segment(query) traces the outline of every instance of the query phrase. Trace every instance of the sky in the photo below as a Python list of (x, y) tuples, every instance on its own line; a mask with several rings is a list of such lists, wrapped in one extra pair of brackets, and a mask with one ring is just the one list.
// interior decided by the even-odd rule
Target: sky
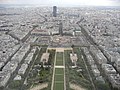
[(120, 6), (120, 0), (0, 0), (0, 4), (34, 4), (36, 5), (40, 4), (38, 5), (51, 6), (55, 5), (58, 6), (83, 6), (81, 5), (90, 6)]

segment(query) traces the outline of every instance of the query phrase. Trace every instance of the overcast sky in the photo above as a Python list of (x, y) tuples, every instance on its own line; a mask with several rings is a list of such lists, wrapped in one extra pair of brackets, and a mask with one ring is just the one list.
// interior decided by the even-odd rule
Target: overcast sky
[(84, 5), (99, 6), (120, 6), (120, 0), (0, 0), (0, 4), (36, 4), (48, 6), (54, 6), (52, 5), (63, 6), (77, 6)]

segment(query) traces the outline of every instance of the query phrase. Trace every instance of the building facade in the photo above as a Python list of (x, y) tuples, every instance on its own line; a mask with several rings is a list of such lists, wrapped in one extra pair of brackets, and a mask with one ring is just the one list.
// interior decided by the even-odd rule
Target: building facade
[(57, 7), (55, 6), (53, 6), (53, 17), (57, 17)]

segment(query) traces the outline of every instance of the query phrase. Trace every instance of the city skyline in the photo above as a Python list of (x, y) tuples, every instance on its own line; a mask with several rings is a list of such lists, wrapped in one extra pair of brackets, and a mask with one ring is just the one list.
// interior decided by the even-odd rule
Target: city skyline
[(49, 6), (57, 5), (58, 6), (120, 6), (120, 1), (118, 0), (73, 0), (75, 1), (71, 0), (43, 0), (45, 1), (41, 0), (33, 0), (35, 1), (31, 0), (0, 0), (0, 4), (32, 4), (36, 5)]
[[(77, 2), (71, 3), (73, 1), (69, 2), (70, 7), (62, 7), (57, 5), (47, 4), (50, 6), (42, 6), (46, 4), (39, 3), (35, 4), (26, 4), (22, 2), (20, 3), (14, 3), (9, 1), (9, 4), (0, 4), (0, 65), (0, 90), (61, 90), (120, 90), (120, 7), (108, 6), (85, 6), (79, 5), (79, 1), (73, 0)], [(73, 5), (78, 2), (79, 7)], [(67, 2), (67, 0), (64, 2), (64, 6)], [(48, 3), (47, 1), (43, 1), (44, 3)]]

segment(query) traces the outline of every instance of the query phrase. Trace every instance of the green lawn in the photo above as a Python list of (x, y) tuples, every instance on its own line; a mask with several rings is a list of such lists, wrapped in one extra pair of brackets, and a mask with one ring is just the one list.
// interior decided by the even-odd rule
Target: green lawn
[(64, 69), (62, 68), (56, 68), (55, 71), (55, 79), (53, 80), (58, 81), (63, 81), (64, 83)]
[[(55, 72), (54, 81), (54, 90), (64, 90), (64, 68), (55, 68)], [(57, 52), (56, 55), (56, 66), (63, 66), (63, 52)]]
[(54, 90), (64, 90), (64, 83), (62, 82), (55, 82), (54, 85)]
[(55, 81), (64, 81), (64, 75), (55, 75)]
[(56, 59), (56, 65), (61, 66), (63, 65), (63, 53), (61, 52), (57, 52)]
[(54, 84), (54, 90), (64, 90), (64, 69), (62, 68), (56, 68), (55, 71)]
[(58, 74), (64, 74), (63, 68), (55, 68), (55, 73)]

